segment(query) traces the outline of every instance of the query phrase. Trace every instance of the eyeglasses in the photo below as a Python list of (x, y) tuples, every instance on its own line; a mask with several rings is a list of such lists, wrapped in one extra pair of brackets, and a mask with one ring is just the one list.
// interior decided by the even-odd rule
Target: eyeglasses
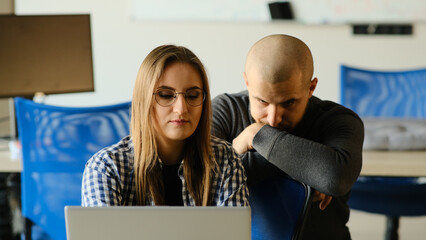
[(178, 94), (182, 94), (184, 97), (186, 101), (186, 103), (193, 107), (201, 105), (205, 99), (205, 93), (202, 89), (196, 88), (189, 90), (185, 92), (177, 92), (173, 90), (169, 89), (159, 89), (154, 93), (153, 94), (155, 97), (156, 102), (160, 105), (165, 107), (171, 105), (176, 101)]

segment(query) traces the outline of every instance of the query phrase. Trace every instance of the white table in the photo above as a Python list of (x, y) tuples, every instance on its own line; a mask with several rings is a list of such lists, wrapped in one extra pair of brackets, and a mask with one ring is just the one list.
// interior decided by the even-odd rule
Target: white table
[(426, 177), (426, 151), (363, 151), (363, 166), (361, 171), (361, 175), (368, 176), (376, 176), (399, 177)]
[[(368, 176), (389, 176), (412, 177), (426, 177), (426, 151), (363, 151), (363, 166), (361, 171), (361, 175)], [(0, 152), (0, 172), (21, 172), (22, 168), (21, 160), (12, 160), (10, 156), (10, 151), (5, 150)]]
[(11, 159), (10, 152), (6, 150), (2, 150), (1, 152), (0, 150), (0, 172), (9, 172), (7, 173), (21, 172), (22, 168), (22, 161), (19, 159)]

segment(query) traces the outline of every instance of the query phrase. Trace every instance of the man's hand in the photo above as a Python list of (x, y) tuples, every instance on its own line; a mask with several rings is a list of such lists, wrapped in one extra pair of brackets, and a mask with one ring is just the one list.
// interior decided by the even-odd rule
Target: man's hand
[(254, 137), (260, 129), (264, 124), (258, 123), (253, 123), (242, 131), (233, 141), (232, 144), (237, 153), (241, 155), (242, 154), (252, 149), (253, 149), (252, 142)]
[(322, 210), (324, 210), (330, 203), (332, 199), (332, 196), (326, 195), (323, 193), (318, 192), (320, 191), (314, 190), (313, 202), (321, 201), (319, 205), (319, 208)]

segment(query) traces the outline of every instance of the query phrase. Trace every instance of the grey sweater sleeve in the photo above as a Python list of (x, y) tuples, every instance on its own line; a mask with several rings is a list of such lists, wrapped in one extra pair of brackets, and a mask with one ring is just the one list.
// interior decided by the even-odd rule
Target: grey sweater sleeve
[(322, 130), (324, 133), (320, 143), (295, 136), (283, 131), (267, 126), (262, 127), (253, 140), (253, 145), (256, 150), (271, 163), (297, 180), (305, 183), (325, 194), (335, 196), (340, 196), (349, 192), (352, 185), (356, 180), (359, 175), (362, 164), (362, 147), (364, 135), (363, 123), (357, 118), (349, 114), (342, 114), (324, 122)]

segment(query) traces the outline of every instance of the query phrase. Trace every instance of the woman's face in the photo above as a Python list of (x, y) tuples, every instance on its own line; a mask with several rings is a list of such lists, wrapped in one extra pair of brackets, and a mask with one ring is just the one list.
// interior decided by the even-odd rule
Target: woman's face
[[(193, 134), (200, 120), (202, 112), (203, 104), (196, 106), (191, 106), (200, 101), (196, 99), (202, 96), (203, 83), (200, 75), (196, 69), (187, 63), (177, 62), (167, 66), (155, 89), (155, 93), (153, 101), (153, 121), (155, 132), (155, 136), (158, 143), (163, 146), (172, 146), (181, 143)], [(184, 94), (177, 94), (175, 100), (173, 97), (175, 93), (186, 93)], [(201, 92), (201, 96), (196, 94)]]

